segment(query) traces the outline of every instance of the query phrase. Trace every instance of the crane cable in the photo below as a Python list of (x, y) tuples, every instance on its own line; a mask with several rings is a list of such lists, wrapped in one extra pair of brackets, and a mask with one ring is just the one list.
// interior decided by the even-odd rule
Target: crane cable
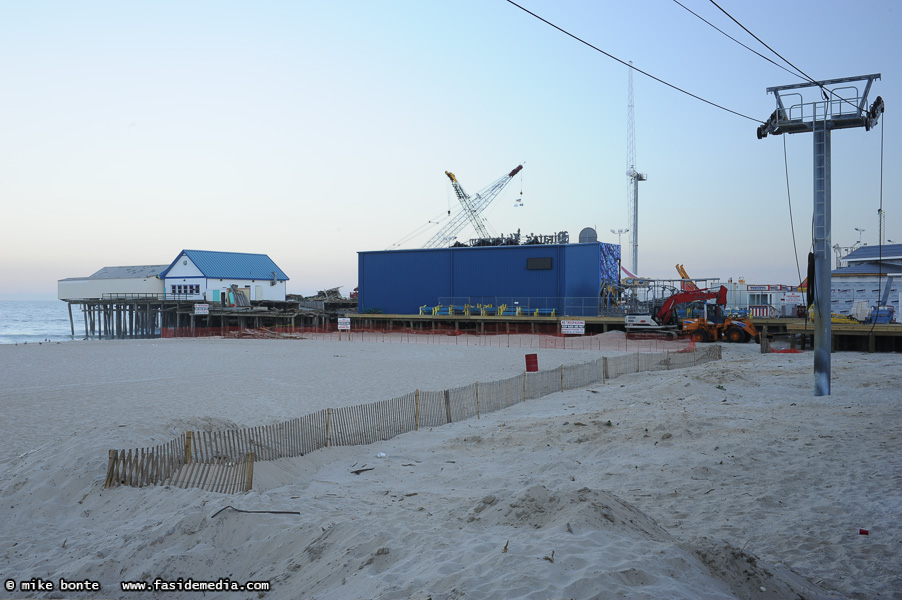
[(432, 227), (432, 225), (440, 225), (443, 219), (449, 218), (445, 213), (441, 213), (435, 217), (400, 239), (389, 247), (388, 250), (392, 250), (411, 240)]
[(549, 21), (511, 0), (506, 0), (507, 2), (564, 34), (623, 65), (664, 85), (700, 101), (730, 113), (744, 118), (760, 124), (765, 124), (760, 119), (754, 118), (730, 109), (694, 94), (650, 74), (632, 65), (597, 47)]

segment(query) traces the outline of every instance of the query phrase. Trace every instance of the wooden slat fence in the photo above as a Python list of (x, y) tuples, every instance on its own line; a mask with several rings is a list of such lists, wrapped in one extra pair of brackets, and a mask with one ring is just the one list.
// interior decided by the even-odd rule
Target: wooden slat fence
[(524, 400), (523, 394), (524, 388), (524, 375), (519, 375), (508, 379), (491, 382), (479, 383), (477, 388), (480, 414), (492, 412), (506, 408)]
[(561, 376), (561, 371), (558, 367), (557, 369), (525, 373), (526, 382), (524, 396), (526, 400), (535, 399), (549, 395), (553, 393), (562, 391)]
[(448, 390), (448, 395), (450, 411), (450, 422), (459, 422), (477, 416), (477, 383)]
[(176, 471), (167, 485), (180, 488), (201, 488), (209, 491), (230, 494), (249, 491), (252, 486), (254, 457), (253, 453), (243, 455), (239, 460), (234, 460), (228, 457), (220, 457), (208, 462), (192, 462), (184, 465)]
[(252, 488), (254, 462), (301, 456), (329, 446), (366, 445), (412, 431), (464, 420), (557, 392), (588, 386), (628, 373), (684, 368), (723, 358), (720, 345), (711, 345), (699, 352), (696, 346), (691, 352), (641, 353), (613, 357), (536, 372), (530, 372), (500, 381), (473, 384), (443, 391), (416, 391), (397, 398), (349, 407), (323, 409), (305, 416), (271, 425), (231, 430), (188, 432), (166, 443), (147, 449), (110, 450), (105, 487), (163, 485), (182, 488), (195, 487), (222, 493), (238, 493)]
[(580, 364), (572, 365), (567, 365), (562, 367), (563, 373), (562, 381), (563, 389), (567, 390), (580, 388), (604, 381), (603, 366), (603, 359)]
[(420, 390), (418, 401), (418, 429), (441, 426), (450, 422), (450, 414), (449, 405), (446, 405), (446, 391), (426, 391)]

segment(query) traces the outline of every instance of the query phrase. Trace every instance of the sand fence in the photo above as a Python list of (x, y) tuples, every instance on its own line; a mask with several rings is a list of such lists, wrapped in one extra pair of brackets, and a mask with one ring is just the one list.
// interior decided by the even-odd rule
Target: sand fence
[(392, 438), (400, 434), (464, 420), (554, 393), (605, 382), (624, 374), (685, 368), (723, 358), (721, 345), (695, 346), (677, 352), (629, 354), (541, 371), (527, 372), (501, 381), (481, 382), (442, 391), (415, 391), (393, 399), (343, 408), (327, 408), (305, 416), (271, 425), (220, 431), (187, 432), (171, 441), (152, 448), (128, 450), (110, 450), (105, 487), (162, 485), (183, 488), (197, 488), (224, 493), (244, 492), (252, 488), (254, 462), (301, 456), (326, 447), (364, 445)]

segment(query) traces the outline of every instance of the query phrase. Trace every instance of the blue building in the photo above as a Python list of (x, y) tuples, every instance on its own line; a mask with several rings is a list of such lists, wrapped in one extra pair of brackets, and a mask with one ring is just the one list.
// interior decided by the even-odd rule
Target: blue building
[(285, 301), (287, 276), (266, 254), (257, 254), (192, 250), (182, 250), (175, 260), (159, 275), (163, 282), (163, 292), (168, 297), (182, 297), (186, 299), (203, 299), (219, 302), (222, 294), (227, 294), (231, 290), (238, 290), (248, 301), (261, 301), (266, 300)]
[(881, 246), (861, 246), (839, 260), (839, 267), (831, 272), (831, 295), (832, 313), (847, 314), (859, 320), (866, 320), (871, 313), (872, 309), (883, 304), (884, 299), (894, 319), (898, 322), (902, 303), (902, 244), (888, 244)]
[(505, 306), (520, 308), (524, 314), (533, 314), (536, 309), (553, 309), (558, 316), (594, 316), (598, 314), (599, 293), (603, 282), (618, 281), (620, 245), (593, 243), (473, 247), (358, 252), (358, 311), (391, 314), (417, 314), (422, 306), (477, 305)]

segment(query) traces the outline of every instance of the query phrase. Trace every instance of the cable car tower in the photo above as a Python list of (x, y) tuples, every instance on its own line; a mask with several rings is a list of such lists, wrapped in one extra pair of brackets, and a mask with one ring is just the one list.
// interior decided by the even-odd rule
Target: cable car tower
[[(831, 299), (830, 239), (831, 235), (831, 131), (837, 129), (864, 127), (868, 132), (877, 122), (884, 109), (884, 103), (880, 95), (869, 108), (867, 96), (874, 81), (880, 79), (880, 74), (858, 76), (767, 88), (767, 93), (773, 93), (776, 99), (776, 109), (763, 125), (757, 128), (758, 140), (770, 134), (776, 135), (809, 132), (813, 133), (814, 169), (813, 241), (814, 249), (814, 396), (830, 395)], [(816, 98), (805, 100), (801, 90), (815, 88)], [(852, 83), (864, 83), (861, 91)], [(829, 90), (826, 86), (839, 86)]]

